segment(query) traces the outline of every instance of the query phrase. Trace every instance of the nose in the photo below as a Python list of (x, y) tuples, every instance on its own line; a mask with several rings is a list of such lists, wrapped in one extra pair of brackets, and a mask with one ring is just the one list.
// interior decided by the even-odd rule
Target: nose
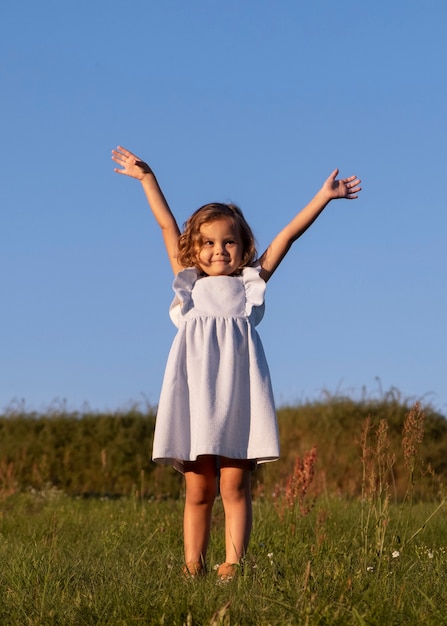
[(219, 244), (218, 242), (215, 247), (215, 254), (217, 255), (221, 255), (226, 253), (226, 250), (224, 244)]

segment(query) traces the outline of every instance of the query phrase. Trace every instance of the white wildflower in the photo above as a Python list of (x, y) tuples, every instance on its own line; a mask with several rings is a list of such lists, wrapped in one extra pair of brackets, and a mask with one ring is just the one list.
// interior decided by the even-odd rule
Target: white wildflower
[(394, 550), (392, 554), (392, 558), (399, 558), (400, 554), (401, 553), (397, 550)]

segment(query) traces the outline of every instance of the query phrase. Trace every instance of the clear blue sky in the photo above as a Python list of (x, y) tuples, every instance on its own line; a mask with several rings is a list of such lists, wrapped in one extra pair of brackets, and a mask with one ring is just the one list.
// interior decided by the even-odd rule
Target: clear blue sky
[(360, 200), (333, 202), (310, 230), (297, 242), (268, 286), (266, 316), (259, 329), (268, 356), (278, 406), (320, 398), (322, 393), (376, 396), (395, 387), (404, 399), (424, 398), (447, 416), (446, 290), (447, 250), (446, 192), (447, 4), (444, 0), (393, 2), (216, 0), (55, 1), (3, 2), (0, 15), (1, 148), (0, 153), (0, 410), (24, 402), (27, 409), (41, 410), (64, 401), (68, 409), (120, 409), (134, 402), (157, 405), (165, 361), (175, 330), (168, 317), (172, 278), (161, 240), (138, 182), (114, 174), (110, 153), (120, 143), (150, 162), (180, 223), (197, 207), (212, 200), (233, 201), (242, 206), (262, 251), (279, 229), (304, 205), (336, 166), (344, 177), (354, 172), (363, 179), (363, 191)]

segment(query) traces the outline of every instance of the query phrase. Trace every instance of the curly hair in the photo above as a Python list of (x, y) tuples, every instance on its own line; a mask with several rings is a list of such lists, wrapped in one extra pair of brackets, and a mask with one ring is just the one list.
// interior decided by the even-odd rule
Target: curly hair
[(185, 267), (198, 267), (198, 257), (201, 247), (201, 237), (200, 228), (204, 224), (223, 219), (229, 219), (238, 229), (241, 238), (243, 250), (241, 263), (238, 269), (239, 271), (243, 268), (253, 263), (256, 257), (256, 249), (254, 235), (243, 214), (240, 208), (234, 204), (214, 203), (209, 203), (197, 209), (185, 223), (183, 232), (179, 239), (179, 247), (177, 259), (179, 263)]

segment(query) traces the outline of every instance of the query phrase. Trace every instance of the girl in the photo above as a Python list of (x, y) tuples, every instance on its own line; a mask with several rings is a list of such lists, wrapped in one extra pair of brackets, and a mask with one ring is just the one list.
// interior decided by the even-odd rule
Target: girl
[(331, 200), (338, 198), (355, 199), (360, 189), (360, 180), (355, 176), (337, 180), (338, 170), (334, 170), (310, 203), (279, 233), (257, 260), (253, 234), (239, 208), (230, 204), (213, 203), (200, 208), (188, 219), (182, 234), (149, 165), (121, 146), (112, 152), (112, 158), (119, 166), (115, 171), (139, 180), (161, 231), (175, 278), (173, 285), (175, 297), (170, 309), (171, 318), (178, 328), (168, 359), (158, 409), (154, 439), (153, 460), (159, 463), (171, 464), (185, 475), (186, 487), (184, 518), (184, 574), (192, 577), (204, 573), (210, 529), (212, 507), (216, 496), (218, 479), (225, 516), (226, 559), (218, 569), (218, 577), (223, 581), (232, 579), (247, 549), (252, 526), (251, 473), (257, 463), (276, 460), (279, 455), (277, 423), (268, 368), (263, 349), (255, 327), (263, 318), (265, 285), (275, 271), (294, 241), (311, 225)]

